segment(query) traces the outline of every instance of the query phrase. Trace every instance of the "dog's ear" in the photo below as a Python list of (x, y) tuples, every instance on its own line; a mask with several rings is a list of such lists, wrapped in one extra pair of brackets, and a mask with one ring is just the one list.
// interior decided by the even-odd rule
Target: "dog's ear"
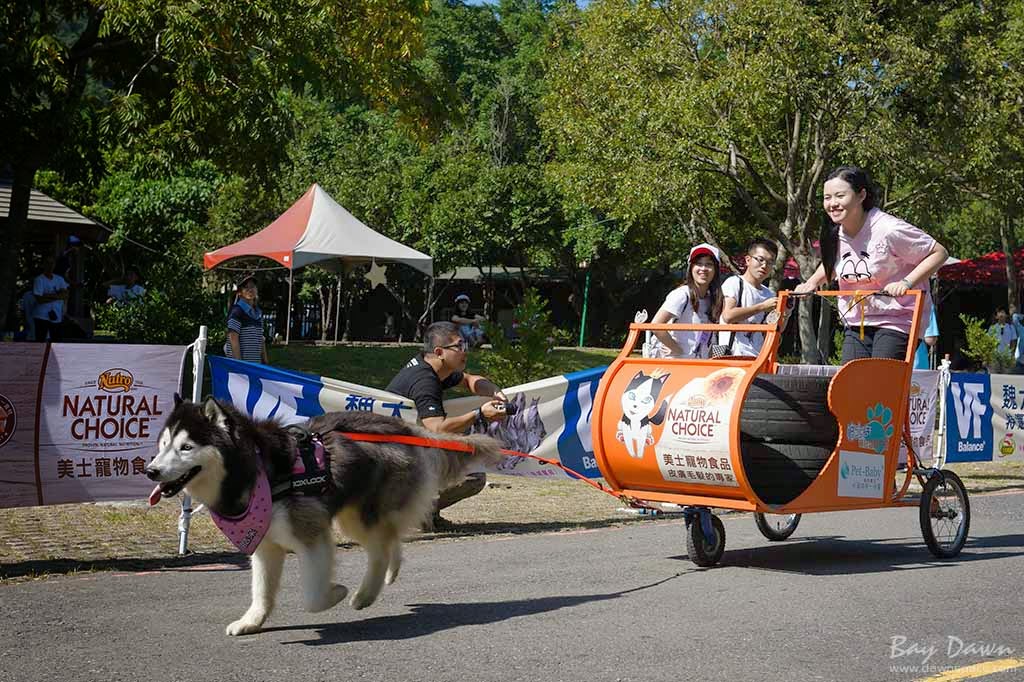
[(225, 431), (230, 432), (230, 421), (228, 415), (214, 398), (207, 398), (204, 402), (202, 408), (203, 415), (215, 425)]
[(174, 408), (176, 408), (181, 405), (184, 401), (182, 397), (179, 393), (175, 392), (173, 397), (174, 399)]

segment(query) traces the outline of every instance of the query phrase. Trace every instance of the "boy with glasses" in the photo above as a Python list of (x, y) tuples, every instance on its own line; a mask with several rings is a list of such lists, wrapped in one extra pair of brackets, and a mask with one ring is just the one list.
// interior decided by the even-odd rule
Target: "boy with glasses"
[[(727, 324), (763, 324), (770, 312), (777, 307), (777, 295), (764, 284), (774, 270), (778, 252), (777, 244), (769, 240), (758, 237), (749, 244), (745, 258), (746, 268), (742, 275), (734, 275), (721, 284), (724, 300), (720, 322)], [(719, 335), (719, 344), (729, 348), (728, 355), (745, 356), (755, 356), (760, 353), (765, 334), (756, 332), (731, 332), (721, 331)]]
[[(484, 377), (465, 372), (468, 345), (453, 322), (435, 322), (425, 330), (423, 350), (409, 361), (388, 384), (386, 391), (412, 399), (416, 406), (418, 417), (425, 428), (440, 433), (466, 433), (478, 419), (487, 422), (504, 419), (507, 398), (497, 385)], [(461, 500), (479, 493), (485, 487), (486, 479), (484, 472), (470, 474), (465, 482), (442, 493), (437, 503), (433, 522), (425, 524), (424, 530), (434, 530), (437, 526), (451, 525), (439, 515), (439, 511)], [(461, 385), (476, 395), (493, 399), (475, 410), (461, 415), (450, 416), (445, 413), (442, 395), (444, 390)]]

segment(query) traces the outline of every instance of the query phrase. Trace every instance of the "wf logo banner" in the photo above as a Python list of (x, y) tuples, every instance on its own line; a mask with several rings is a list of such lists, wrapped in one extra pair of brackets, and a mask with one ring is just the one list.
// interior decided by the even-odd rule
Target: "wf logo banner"
[(963, 374), (957, 373), (952, 375), (946, 398), (948, 414), (947, 437), (947, 462), (991, 461), (993, 457), (993, 435), (990, 376), (986, 374)]

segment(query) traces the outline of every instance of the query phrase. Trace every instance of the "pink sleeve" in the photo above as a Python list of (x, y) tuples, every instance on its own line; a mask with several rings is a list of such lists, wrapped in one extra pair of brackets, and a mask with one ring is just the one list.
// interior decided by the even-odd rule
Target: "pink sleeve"
[(936, 244), (936, 240), (919, 228), (897, 218), (890, 224), (889, 242), (892, 254), (904, 264), (913, 268), (928, 256)]

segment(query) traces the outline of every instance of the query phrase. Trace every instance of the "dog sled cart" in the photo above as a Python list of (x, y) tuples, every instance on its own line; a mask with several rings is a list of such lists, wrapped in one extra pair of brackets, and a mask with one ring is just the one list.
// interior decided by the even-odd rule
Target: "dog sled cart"
[[(697, 566), (714, 566), (724, 554), (725, 527), (712, 508), (754, 512), (758, 529), (771, 541), (786, 540), (796, 529), (803, 513), (917, 506), (923, 540), (937, 558), (953, 558), (961, 551), (969, 532), (970, 508), (966, 489), (955, 473), (923, 466), (912, 447), (907, 414), (914, 344), (909, 344), (905, 360), (865, 359), (848, 362), (833, 377), (779, 375), (777, 353), (783, 324), (781, 313), (797, 299), (791, 292), (780, 292), (777, 313), (770, 324), (714, 325), (631, 324), (625, 346), (604, 375), (594, 400), (592, 417), (594, 450), (602, 474), (614, 493), (632, 506), (668, 502), (684, 507), (688, 555)], [(723, 357), (713, 359), (647, 358), (632, 354), (645, 331), (764, 332), (764, 344), (757, 358)], [(822, 291), (814, 293), (856, 306), (881, 292)], [(920, 291), (907, 292), (915, 298), (915, 318), (909, 338), (916, 339), (922, 304)], [(898, 470), (901, 441), (908, 449), (906, 472)], [(907, 492), (914, 478), (922, 485), (920, 495)]]

